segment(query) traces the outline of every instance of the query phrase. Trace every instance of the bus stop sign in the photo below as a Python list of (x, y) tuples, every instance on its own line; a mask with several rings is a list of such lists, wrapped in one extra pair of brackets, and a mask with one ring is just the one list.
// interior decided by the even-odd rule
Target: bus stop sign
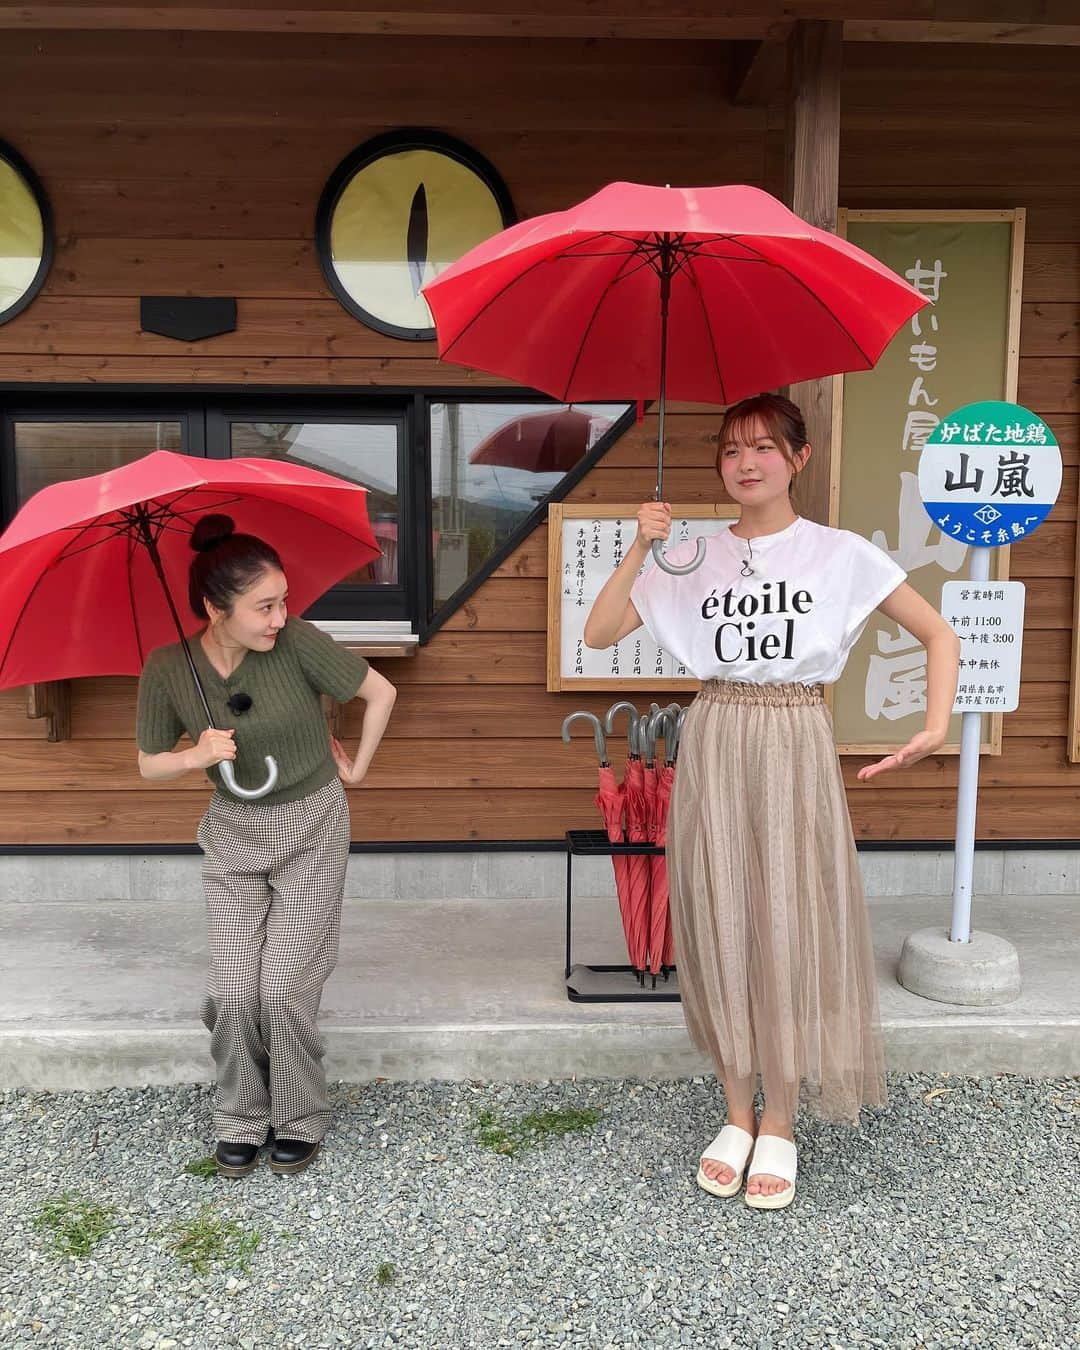
[(926, 510), (942, 533), (977, 548), (992, 548), (1010, 544), (1028, 536), (1050, 512), (1060, 489), (1062, 472), (1060, 451), (1052, 431), (1037, 415), (1018, 405), (999, 401), (986, 401), (963, 406), (942, 420), (927, 439), (919, 463), (919, 489)]

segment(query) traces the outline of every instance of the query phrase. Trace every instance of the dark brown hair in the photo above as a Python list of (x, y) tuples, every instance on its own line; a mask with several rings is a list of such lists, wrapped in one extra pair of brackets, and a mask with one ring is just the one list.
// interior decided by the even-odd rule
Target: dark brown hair
[[(726, 410), (719, 429), (716, 465), (717, 474), (721, 472), (721, 459), (725, 446), (759, 420), (765, 426), (768, 436), (777, 443), (797, 475), (801, 467), (794, 456), (808, 441), (805, 423), (801, 409), (790, 400), (780, 395), (764, 392), (735, 403)], [(789, 490), (794, 488), (794, 475)]]
[(256, 583), (267, 568), (284, 569), (278, 553), (269, 545), (255, 536), (236, 532), (233, 518), (223, 514), (213, 514), (202, 517), (197, 523), (189, 541), (196, 554), (189, 571), (189, 602), (194, 613), (199, 617), (209, 617), (203, 600), (208, 600), (218, 609), (227, 614), (231, 612), (237, 597)]

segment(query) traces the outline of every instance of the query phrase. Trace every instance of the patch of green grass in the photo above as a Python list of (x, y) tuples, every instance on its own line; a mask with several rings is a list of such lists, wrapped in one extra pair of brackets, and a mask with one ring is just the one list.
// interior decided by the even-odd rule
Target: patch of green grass
[(44, 1203), (34, 1223), (36, 1229), (47, 1234), (46, 1246), (54, 1255), (80, 1257), (86, 1256), (115, 1226), (114, 1210), (77, 1196), (70, 1192), (65, 1192), (58, 1197)]
[(192, 1161), (185, 1166), (184, 1170), (187, 1174), (206, 1179), (218, 1176), (217, 1166), (213, 1156), (207, 1156)]
[(481, 1146), (511, 1157), (548, 1139), (561, 1137), (569, 1133), (590, 1129), (600, 1120), (601, 1112), (599, 1108), (564, 1108), (564, 1109), (528, 1113), (516, 1119), (501, 1117), (491, 1110), (482, 1110), (477, 1117), (477, 1141)]
[(180, 1260), (199, 1275), (206, 1274), (215, 1263), (246, 1271), (251, 1258), (261, 1242), (261, 1233), (256, 1229), (244, 1229), (236, 1222), (216, 1215), (211, 1205), (203, 1205), (194, 1219), (187, 1223), (174, 1225), (172, 1231), (176, 1237), (171, 1245)]
[(376, 1283), (381, 1286), (388, 1286), (393, 1282), (396, 1276), (396, 1270), (392, 1262), (383, 1261), (378, 1264), (375, 1270), (374, 1277)]

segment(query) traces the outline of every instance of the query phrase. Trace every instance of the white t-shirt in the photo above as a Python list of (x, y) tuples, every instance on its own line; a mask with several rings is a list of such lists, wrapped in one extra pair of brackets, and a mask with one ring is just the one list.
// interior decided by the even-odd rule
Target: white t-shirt
[[(749, 540), (733, 535), (728, 528), (707, 539), (707, 552), (700, 567), (686, 576), (672, 576), (651, 562), (633, 586), (630, 597), (652, 638), (699, 679), (717, 679), (756, 684), (833, 683), (840, 677), (850, 652), (872, 611), (906, 579), (906, 572), (883, 551), (856, 534), (799, 518), (781, 532)], [(692, 539), (665, 552), (670, 561), (683, 564), (694, 557), (696, 542)], [(741, 574), (744, 562), (753, 570), (751, 576)]]

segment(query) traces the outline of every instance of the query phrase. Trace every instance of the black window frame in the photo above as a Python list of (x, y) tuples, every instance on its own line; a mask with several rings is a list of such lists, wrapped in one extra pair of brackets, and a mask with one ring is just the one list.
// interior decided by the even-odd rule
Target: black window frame
[(309, 618), (335, 621), (412, 620), (419, 597), (419, 558), (415, 546), (415, 494), (412, 490), (409, 456), (412, 414), (408, 399), (366, 401), (360, 405), (353, 396), (348, 402), (307, 399), (263, 400), (254, 396), (246, 402), (228, 400), (206, 405), (206, 453), (209, 458), (230, 458), (229, 428), (232, 422), (270, 421), (275, 422), (342, 423), (398, 425), (399, 430), (397, 471), (399, 512), (398, 521), (399, 540), (408, 540), (408, 547), (399, 551), (398, 583), (338, 586), (307, 610)]
[(561, 407), (560, 402), (530, 389), (515, 387), (475, 389), (459, 386), (334, 388), (223, 386), (122, 386), (98, 387), (27, 384), (0, 386), (0, 528), (6, 528), (15, 514), (16, 494), (13, 424), (22, 421), (180, 421), (183, 453), (212, 458), (228, 458), (227, 428), (230, 421), (344, 421), (374, 413), (391, 413), (404, 421), (399, 453), (399, 539), (403, 542), (401, 587), (358, 587), (350, 594), (332, 592), (309, 611), (313, 618), (338, 621), (409, 620), (423, 646), (546, 519), (549, 504), (563, 500), (636, 420), (636, 403), (627, 399), (625, 411), (464, 584), (436, 609), (434, 602), (431, 477), (431, 404), (479, 402)]

